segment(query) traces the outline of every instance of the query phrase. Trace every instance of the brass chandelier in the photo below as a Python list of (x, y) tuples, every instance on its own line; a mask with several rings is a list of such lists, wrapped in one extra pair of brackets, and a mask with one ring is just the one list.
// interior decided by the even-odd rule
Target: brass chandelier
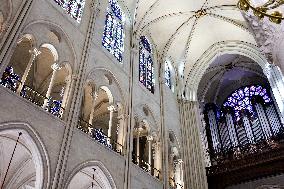
[(264, 17), (268, 17), (271, 22), (278, 24), (280, 24), (283, 19), (284, 19), (283, 14), (278, 10), (274, 10), (281, 7), (280, 6), (284, 4), (284, 0), (268, 0), (267, 2), (260, 6), (254, 6), (250, 1), (252, 0), (239, 0), (238, 4), (238, 8), (244, 11), (252, 10), (255, 16), (257, 16), (259, 19), (263, 19)]

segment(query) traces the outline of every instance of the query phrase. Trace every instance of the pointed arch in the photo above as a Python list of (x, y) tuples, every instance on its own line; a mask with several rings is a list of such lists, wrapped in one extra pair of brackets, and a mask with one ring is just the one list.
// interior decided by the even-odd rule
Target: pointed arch
[[(22, 134), (19, 139), (18, 150), (25, 150), (27, 156), (23, 157), (24, 158), (21, 164), (19, 164), (19, 167), (14, 167), (14, 173), (18, 178), (16, 179), (12, 177), (8, 179), (7, 183), (5, 181), (4, 189), (6, 184), (15, 187), (15, 185), (22, 185), (30, 181), (34, 181), (35, 188), (49, 188), (50, 180), (50, 169), (49, 160), (46, 149), (40, 137), (36, 132), (29, 124), (21, 122), (5, 122), (0, 124), (0, 141), (3, 136), (7, 142), (7, 140), (14, 141), (13, 144), (14, 144), (20, 132)], [(31, 166), (31, 162), (33, 169), (29, 168), (28, 171), (35, 172), (26, 176), (22, 175), (25, 174), (25, 169), (27, 172), (27, 166)], [(21, 179), (21, 183), (15, 183), (18, 182), (19, 178)], [(12, 166), (9, 170), (13, 170)], [(11, 155), (9, 154), (2, 154), (5, 155)]]
[[(104, 184), (102, 185), (106, 186), (101, 188), (108, 189), (115, 189), (117, 188), (115, 183), (111, 174), (108, 170), (104, 165), (103, 163), (95, 160), (92, 161), (88, 161), (81, 164), (74, 168), (68, 178), (66, 184), (64, 188), (67, 189), (73, 189), (72, 186), (69, 186), (72, 184), (72, 180), (76, 179), (76, 175), (78, 178), (78, 174), (80, 174), (82, 173), (88, 176), (89, 177), (91, 172), (87, 172), (89, 171), (92, 171), (97, 174), (99, 175), (95, 177), (97, 184)], [(91, 182), (87, 184), (91, 184), (92, 181), (92, 177), (90, 177), (88, 181), (91, 181)]]

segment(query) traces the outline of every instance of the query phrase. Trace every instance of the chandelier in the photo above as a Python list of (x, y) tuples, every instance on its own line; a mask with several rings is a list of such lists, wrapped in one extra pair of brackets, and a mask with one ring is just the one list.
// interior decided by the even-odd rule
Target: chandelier
[(241, 10), (245, 11), (252, 10), (254, 15), (258, 17), (259, 19), (263, 19), (264, 17), (268, 17), (271, 22), (278, 24), (282, 23), (281, 22), (284, 18), (282, 13), (278, 10), (275, 10), (280, 8), (280, 6), (284, 4), (284, 0), (267, 0), (267, 2), (260, 6), (256, 6), (251, 3), (251, 0), (239, 0), (238, 4), (238, 8)]

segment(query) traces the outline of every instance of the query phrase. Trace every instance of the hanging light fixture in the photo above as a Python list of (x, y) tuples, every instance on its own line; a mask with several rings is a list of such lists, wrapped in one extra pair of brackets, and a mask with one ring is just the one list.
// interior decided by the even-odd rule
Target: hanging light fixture
[(284, 4), (284, 0), (268, 0), (267, 2), (260, 6), (256, 6), (251, 3), (251, 0), (239, 0), (238, 4), (238, 8), (241, 10), (245, 11), (252, 10), (254, 15), (258, 17), (259, 19), (263, 19), (264, 17), (268, 17), (271, 22), (278, 24), (280, 24), (283, 19), (284, 19), (283, 15), (278, 9)]

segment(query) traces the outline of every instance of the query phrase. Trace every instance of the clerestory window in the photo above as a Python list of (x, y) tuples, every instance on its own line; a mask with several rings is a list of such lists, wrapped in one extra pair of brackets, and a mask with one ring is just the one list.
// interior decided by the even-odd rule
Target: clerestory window
[(155, 84), (154, 76), (154, 72), (152, 54), (152, 49), (148, 39), (144, 36), (142, 36), (140, 37), (139, 48), (139, 81), (152, 93), (154, 93), (154, 82)]
[(53, 0), (61, 7), (73, 18), (79, 23), (80, 23), (85, 4), (85, 0)]
[(116, 0), (109, 0), (109, 6), (107, 9), (106, 19), (105, 24), (102, 42), (102, 46), (103, 45), (121, 64), (123, 59), (124, 45), (124, 26), (123, 28), (124, 20), (124, 15)]

